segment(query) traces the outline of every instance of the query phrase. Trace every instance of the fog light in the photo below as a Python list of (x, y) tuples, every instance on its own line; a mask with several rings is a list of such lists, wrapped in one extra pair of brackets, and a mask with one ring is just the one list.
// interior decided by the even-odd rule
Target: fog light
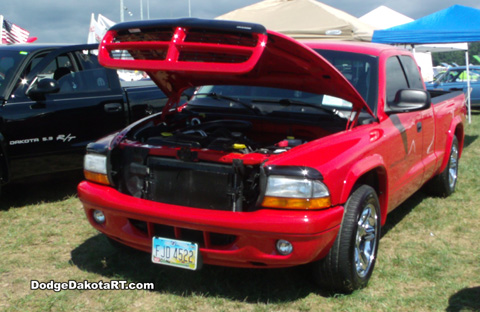
[(103, 212), (99, 210), (94, 210), (92, 216), (96, 223), (101, 224), (105, 223), (105, 216)]
[(293, 251), (293, 247), (291, 243), (285, 240), (278, 240), (276, 244), (277, 251), (282, 255), (288, 255)]

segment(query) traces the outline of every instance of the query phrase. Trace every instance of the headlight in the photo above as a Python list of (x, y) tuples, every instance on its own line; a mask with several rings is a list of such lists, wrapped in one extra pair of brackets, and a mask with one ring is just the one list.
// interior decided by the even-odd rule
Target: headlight
[(265, 207), (292, 209), (320, 209), (330, 207), (331, 204), (329, 191), (325, 184), (318, 180), (314, 180), (306, 178), (271, 175), (268, 177), (265, 195), (262, 204)]
[(93, 154), (86, 154), (84, 160), (84, 174), (86, 179), (95, 182), (103, 184), (110, 184), (107, 173), (107, 158), (105, 155)]

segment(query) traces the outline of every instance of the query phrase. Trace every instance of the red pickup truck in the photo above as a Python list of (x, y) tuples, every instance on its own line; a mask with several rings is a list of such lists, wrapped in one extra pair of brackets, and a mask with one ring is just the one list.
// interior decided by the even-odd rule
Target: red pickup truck
[[(151, 253), (152, 262), (195, 270), (204, 264), (256, 268), (278, 268), (311, 263), (315, 279), (321, 286), (347, 293), (366, 285), (374, 268), (381, 230), (389, 213), (425, 184), (437, 195), (446, 196), (454, 192), (457, 180), (458, 164), (464, 141), (465, 106), (463, 92), (430, 95), (426, 90), (416, 63), (409, 52), (391, 46), (338, 42), (299, 42), (258, 25), (240, 22), (181, 19), (118, 24), (107, 33), (100, 46), (99, 60), (105, 67), (145, 70), (169, 99), (163, 112), (135, 123), (117, 133), (88, 145), (84, 165), (86, 180), (78, 185), (79, 196), (91, 225), (106, 235), (114, 245), (131, 247)], [(191, 87), (198, 87), (188, 103), (178, 101), (182, 92)], [(111, 51), (123, 51), (132, 59), (117, 59)]]

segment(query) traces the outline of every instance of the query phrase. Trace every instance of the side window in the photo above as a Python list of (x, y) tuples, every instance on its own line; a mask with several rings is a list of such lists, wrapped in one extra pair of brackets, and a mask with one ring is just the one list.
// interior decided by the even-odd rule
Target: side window
[(478, 82), (480, 79), (480, 70), (471, 69), (470, 72), (470, 80), (473, 82)]
[[(60, 89), (57, 94), (73, 94), (81, 92), (85, 92), (106, 91), (111, 89), (106, 70), (98, 62), (96, 50), (85, 50), (65, 53), (58, 56), (37, 74), (36, 82), (46, 78), (55, 79), (59, 83)], [(26, 77), (28, 73), (34, 69), (38, 64), (49, 52), (37, 56), (31, 60), (21, 77)], [(28, 85), (22, 83), (21, 78), (15, 91), (14, 96), (19, 98), (24, 97)]]
[(25, 97), (25, 92), (28, 86), (29, 82), (25, 79), (28, 75), (40, 62), (49, 52), (45, 52), (37, 55), (29, 62), (23, 71), (18, 80), (16, 83), (15, 90), (12, 95), (12, 98), (20, 98)]
[(27, 76), (31, 71), (33, 69), (40, 63), (40, 61), (44, 59), (49, 52), (45, 52), (37, 55), (31, 60), (24, 70), (21, 76), (21, 78), (27, 77)]
[(68, 74), (62, 77), (58, 80), (60, 87), (59, 93), (68, 93), (87, 92), (104, 91), (110, 89), (106, 72), (103, 68), (99, 68), (95, 69), (91, 69), (74, 72)]
[(405, 70), (410, 88), (415, 89), (424, 89), (424, 84), (422, 78), (420, 74), (420, 70), (419, 68), (413, 59), (409, 56), (404, 55), (400, 57)]
[[(458, 71), (459, 73), (455, 81), (456, 82), (466, 82), (468, 81), (468, 77), (466, 69), (463, 69)], [(479, 73), (480, 71), (475, 69), (470, 69), (469, 71), (470, 81), (473, 82), (477, 82), (479, 79)]]
[(60, 87), (58, 94), (68, 94), (82, 92), (91, 92), (109, 90), (110, 88), (107, 76), (105, 69), (98, 64), (97, 55), (92, 51), (86, 50), (84, 51), (78, 51), (74, 52), (74, 56), (79, 68), (76, 68), (72, 65), (74, 62), (71, 54), (62, 55), (58, 57), (43, 70), (39, 75), (39, 80), (43, 78), (53, 78), (57, 81)]
[(455, 82), (457, 76), (457, 72), (455, 71), (449, 71), (446, 76), (445, 81), (446, 82)]
[(401, 89), (408, 89), (408, 84), (402, 67), (398, 58), (396, 57), (392, 57), (387, 60), (386, 67), (386, 88), (387, 104), (390, 104), (394, 102), (397, 91)]
[(56, 80), (60, 79), (64, 75), (73, 71), (74, 69), (70, 57), (66, 54), (57, 57), (38, 74), (38, 79), (40, 80), (46, 78), (52, 78)]
[(78, 61), (82, 69), (86, 70), (91, 69), (95, 69), (101, 67), (101, 66), (98, 61), (98, 51), (99, 50), (95, 49), (94, 50), (90, 50), (76, 51), (75, 53), (75, 57)]
[(80, 65), (81, 69), (77, 74), (76, 78), (78, 83), (77, 91), (86, 92), (104, 91), (110, 89), (110, 85), (107, 74), (106, 69), (99, 64), (98, 59), (98, 49), (92, 50), (84, 50), (75, 52), (75, 56), (78, 61)]
[[(72, 60), (69, 55), (70, 54), (65, 53), (57, 57), (51, 62), (45, 68), (41, 70), (37, 76), (37, 81), (48, 78), (57, 80), (61, 84), (61, 79), (68, 75), (75, 70)], [(62, 92), (62, 89), (59, 91)]]

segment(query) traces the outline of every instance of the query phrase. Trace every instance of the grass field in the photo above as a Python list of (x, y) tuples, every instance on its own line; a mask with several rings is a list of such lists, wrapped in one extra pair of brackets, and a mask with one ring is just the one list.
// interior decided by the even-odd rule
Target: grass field
[[(267, 270), (240, 269), (206, 266), (200, 271), (192, 272), (151, 264), (149, 254), (119, 251), (109, 245), (106, 239), (88, 224), (81, 205), (75, 194), (79, 177), (12, 185), (4, 189), (0, 204), (0, 311), (218, 311), (480, 311), (480, 163), (480, 115), (474, 113), (472, 123), (467, 127), (464, 153), (460, 162), (459, 180), (456, 193), (446, 199), (429, 197), (420, 191), (389, 215), (380, 244), (377, 265), (368, 287), (347, 296), (332, 295), (321, 291), (310, 281), (308, 271), (302, 268)], [(58, 292), (51, 290), (30, 290), (31, 280), (46, 282), (87, 281), (91, 282), (119, 280), (137, 283), (154, 283), (156, 290), (65, 290)]]

